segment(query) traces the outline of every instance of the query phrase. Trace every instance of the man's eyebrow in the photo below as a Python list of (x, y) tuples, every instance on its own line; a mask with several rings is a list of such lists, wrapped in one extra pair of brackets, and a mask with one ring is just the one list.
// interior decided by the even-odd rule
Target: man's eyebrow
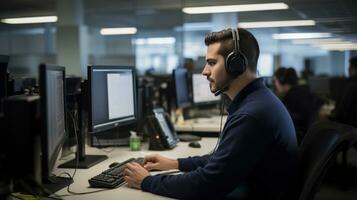
[(213, 58), (209, 58), (205, 60), (207, 61), (205, 62), (213, 62), (218, 60)]

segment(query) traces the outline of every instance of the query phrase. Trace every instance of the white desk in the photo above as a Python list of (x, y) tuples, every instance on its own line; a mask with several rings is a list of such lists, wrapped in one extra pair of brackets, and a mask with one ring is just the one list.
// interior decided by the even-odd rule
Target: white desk
[(200, 118), (185, 120), (183, 123), (179, 124), (175, 124), (175, 130), (180, 132), (202, 132), (219, 133), (221, 128), (223, 128), (225, 121), (226, 123), (227, 116), (223, 116), (222, 125), (221, 124), (221, 116), (213, 116), (215, 117), (207, 118)]
[[(201, 148), (192, 148), (188, 147), (188, 142), (180, 142), (177, 147), (171, 150), (161, 151), (148, 151), (148, 144), (144, 144), (141, 151), (130, 151), (128, 147), (120, 147), (101, 149), (87, 147), (87, 154), (104, 154), (110, 158), (88, 169), (78, 169), (74, 178), (74, 183), (70, 186), (70, 190), (74, 192), (86, 192), (100, 190), (100, 188), (89, 188), (88, 179), (107, 169), (112, 162), (120, 162), (132, 157), (142, 157), (149, 154), (158, 153), (167, 157), (173, 158), (177, 158), (198, 155), (203, 155), (212, 151), (216, 144), (218, 138), (202, 138), (201, 142)], [(128, 200), (132, 199), (138, 200), (143, 199), (147, 200), (154, 199), (168, 199), (168, 198), (130, 188), (125, 185), (118, 188), (90, 194), (68, 196), (62, 197), (63, 199), (74, 200), (116, 200), (123, 199)], [(72, 176), (74, 169), (62, 169), (56, 168), (53, 173), (59, 175), (62, 172), (69, 172)], [(58, 195), (68, 195), (67, 188), (64, 188), (56, 193)], [(58, 165), (68, 160), (73, 159), (73, 155), (58, 161), (57, 164)], [(112, 151), (107, 153), (108, 150), (112, 149)]]

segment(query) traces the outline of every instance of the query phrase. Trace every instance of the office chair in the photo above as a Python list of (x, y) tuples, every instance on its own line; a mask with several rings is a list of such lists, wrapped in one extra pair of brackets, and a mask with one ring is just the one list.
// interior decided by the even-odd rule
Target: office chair
[(314, 197), (327, 171), (334, 163), (339, 152), (346, 152), (349, 147), (357, 140), (357, 130), (351, 126), (339, 123), (328, 121), (318, 122), (311, 126), (303, 140), (300, 147), (300, 184), (299, 200), (312, 200)]

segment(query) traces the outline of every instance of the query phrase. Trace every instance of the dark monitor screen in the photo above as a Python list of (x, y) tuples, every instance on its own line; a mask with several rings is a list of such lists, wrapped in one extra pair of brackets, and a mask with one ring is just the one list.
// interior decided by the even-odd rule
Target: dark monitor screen
[(134, 67), (112, 66), (89, 66), (88, 69), (89, 102), (89, 128), (91, 132), (98, 132), (125, 125), (135, 122), (137, 118), (136, 111), (137, 107), (136, 98), (136, 80), (135, 69)]
[(206, 77), (201, 74), (193, 74), (192, 76), (192, 80), (193, 100), (194, 104), (209, 103), (213, 102), (214, 103), (220, 100), (220, 96), (216, 96), (210, 91), (209, 82), (206, 78)]
[(185, 108), (191, 105), (188, 86), (188, 77), (187, 70), (184, 68), (178, 68), (173, 70), (173, 76), (175, 88), (176, 100), (177, 107), (181, 108)]
[(64, 140), (66, 131), (65, 108), (65, 68), (63, 67), (51, 65), (41, 64), (40, 67), (40, 85), (41, 107), (41, 111), (42, 133), (41, 137), (42, 143), (42, 172), (43, 178), (51, 177), (51, 173), (56, 161)]

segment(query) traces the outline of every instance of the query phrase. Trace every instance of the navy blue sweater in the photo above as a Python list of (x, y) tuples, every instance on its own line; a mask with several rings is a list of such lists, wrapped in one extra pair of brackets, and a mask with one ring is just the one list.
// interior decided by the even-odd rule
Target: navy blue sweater
[(149, 176), (144, 179), (141, 185), (142, 190), (169, 197), (184, 199), (198, 198), (219, 199), (225, 198), (242, 199), (288, 199), (289, 192), (293, 190), (297, 183), (297, 145), (294, 127), (289, 114), (281, 102), (269, 89), (264, 86), (262, 79), (256, 79), (244, 88), (234, 99), (228, 109), (228, 117), (220, 137), (219, 145), (215, 152), (209, 155), (179, 159), (179, 170), (187, 172), (179, 175), (163, 175)]

